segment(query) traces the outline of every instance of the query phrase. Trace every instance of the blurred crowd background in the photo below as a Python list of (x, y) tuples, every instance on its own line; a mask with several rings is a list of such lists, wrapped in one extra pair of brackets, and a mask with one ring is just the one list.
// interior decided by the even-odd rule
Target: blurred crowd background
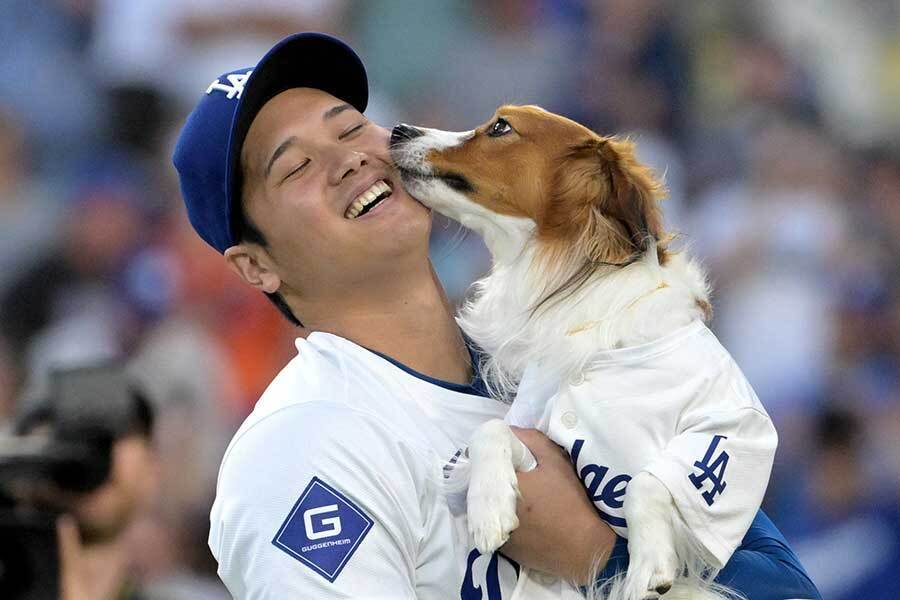
[[(0, 418), (1, 423), (28, 390), (40, 386), (49, 368), (124, 356), (154, 402), (162, 483), (127, 535), (132, 586), (150, 599), (227, 598), (205, 544), (218, 462), (228, 440), (268, 382), (293, 353), (291, 328), (263, 298), (226, 271), (224, 261), (193, 233), (185, 216), (171, 159), (172, 144), (186, 114), (218, 73), (253, 64), (275, 40), (297, 30), (323, 30), (346, 38), (365, 59), (372, 88), (369, 117), (387, 126), (398, 120), (454, 130), (469, 129), (487, 119), (500, 102), (535, 103), (581, 121), (599, 132), (633, 135), (643, 159), (664, 174), (671, 194), (664, 207), (670, 224), (708, 269), (714, 286), (714, 329), (742, 367), (780, 429), (780, 446), (765, 507), (794, 545), (826, 599), (895, 598), (900, 580), (900, 84), (900, 0), (414, 0), (4, 0), (0, 28)], [(458, 302), (489, 263), (481, 241), (450, 222), (435, 221), (432, 258), (451, 297)]]

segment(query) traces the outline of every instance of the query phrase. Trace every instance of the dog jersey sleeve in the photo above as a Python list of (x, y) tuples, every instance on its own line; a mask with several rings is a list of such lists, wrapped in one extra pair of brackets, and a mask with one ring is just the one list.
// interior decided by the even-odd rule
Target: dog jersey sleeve
[(709, 380), (705, 390), (689, 403), (679, 419), (678, 433), (645, 469), (663, 482), (669, 490), (685, 523), (713, 566), (721, 569), (738, 546), (759, 509), (770, 475), (777, 443), (775, 428), (749, 384), (733, 361), (728, 358)]
[[(441, 521), (450, 515), (432, 514), (436, 501), (429, 494), (423, 472), (412, 453), (370, 416), (336, 403), (317, 402), (286, 407), (264, 418), (236, 440), (223, 461), (211, 521), (209, 545), (219, 564), (219, 574), (234, 598), (271, 599), (298, 598), (321, 599), (354, 598), (366, 600), (397, 600), (417, 598), (416, 578), (424, 548), (444, 544), (452, 554), (451, 524)], [(453, 560), (431, 561), (431, 568), (452, 570)], [(428, 580), (455, 580), (453, 572), (444, 577), (431, 575)]]

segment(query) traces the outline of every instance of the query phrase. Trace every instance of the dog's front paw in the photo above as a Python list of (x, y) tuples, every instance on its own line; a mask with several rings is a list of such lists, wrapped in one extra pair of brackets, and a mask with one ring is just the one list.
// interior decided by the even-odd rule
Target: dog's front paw
[(641, 472), (630, 482), (626, 502), (626, 515), (629, 525), (629, 547), (630, 561), (626, 579), (626, 597), (630, 600), (655, 600), (668, 592), (674, 584), (680, 564), (675, 548), (674, 530), (672, 522), (673, 504), (667, 489), (649, 473)]
[(468, 523), (469, 531), (479, 552), (485, 554), (495, 551), (509, 539), (510, 533), (518, 527), (519, 521), (516, 512), (516, 506), (519, 495), (515, 470), (508, 464), (496, 465), (494, 469), (484, 468), (473, 468), (467, 497), (468, 507)]
[(626, 576), (626, 597), (630, 600), (656, 600), (668, 592), (673, 586), (678, 568), (678, 559), (671, 545), (664, 542), (655, 544), (649, 551), (645, 548), (637, 552), (632, 552), (628, 572)]

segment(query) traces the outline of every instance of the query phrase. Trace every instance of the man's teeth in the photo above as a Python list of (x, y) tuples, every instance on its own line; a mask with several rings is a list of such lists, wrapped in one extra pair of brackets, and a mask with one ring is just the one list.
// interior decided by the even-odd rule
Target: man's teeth
[(391, 192), (391, 188), (383, 180), (375, 183), (367, 190), (358, 196), (345, 212), (345, 218), (352, 219), (357, 217), (364, 209), (375, 201), (378, 197)]

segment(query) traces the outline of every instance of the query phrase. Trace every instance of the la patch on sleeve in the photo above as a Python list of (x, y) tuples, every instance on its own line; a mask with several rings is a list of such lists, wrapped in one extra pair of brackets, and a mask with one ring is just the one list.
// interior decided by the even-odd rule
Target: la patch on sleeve
[(277, 547), (326, 578), (329, 582), (334, 582), (373, 525), (373, 521), (354, 503), (339, 492), (314, 476), (288, 515), (272, 542)]

